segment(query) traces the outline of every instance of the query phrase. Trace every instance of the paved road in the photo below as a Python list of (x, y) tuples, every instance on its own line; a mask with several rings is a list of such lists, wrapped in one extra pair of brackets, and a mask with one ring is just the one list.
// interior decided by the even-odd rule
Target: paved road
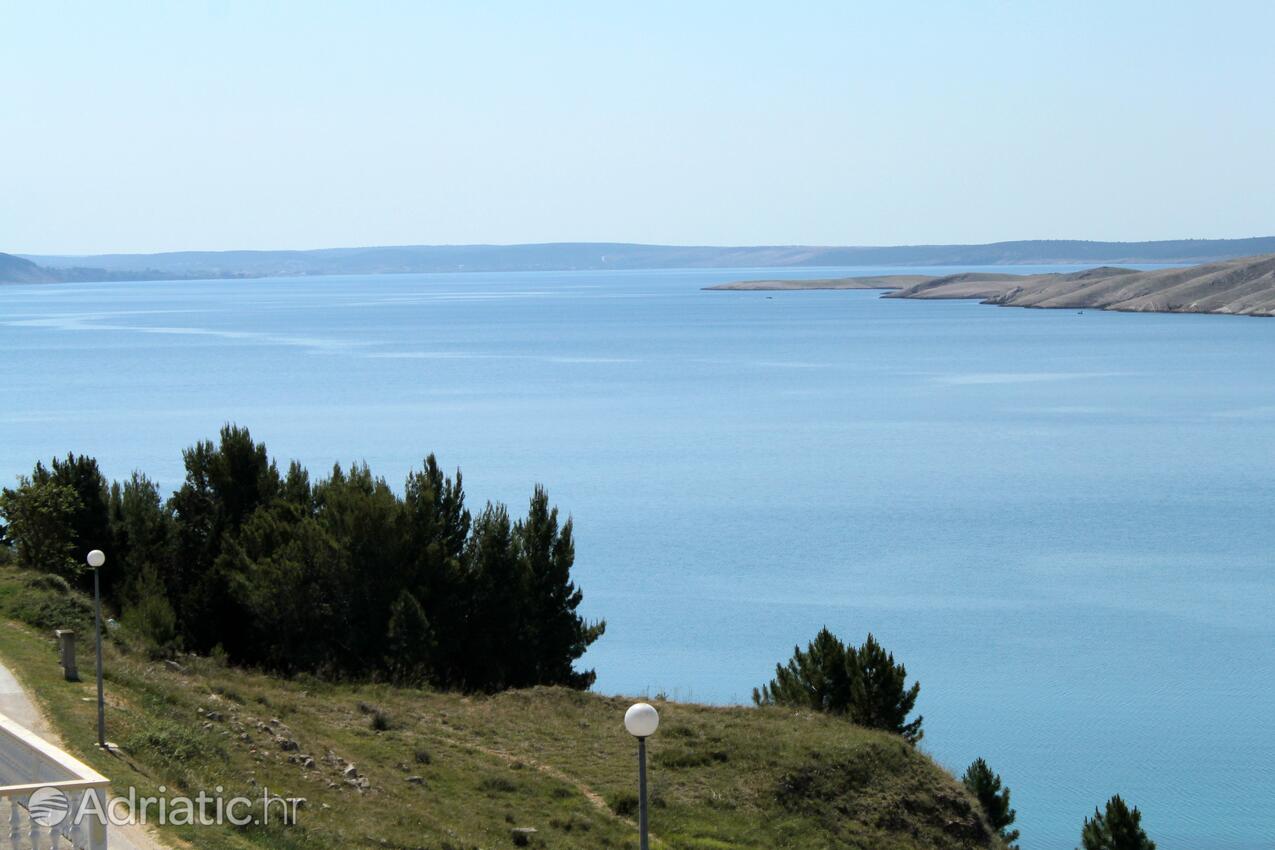
[[(0, 712), (52, 744), (62, 748), (61, 741), (37, 707), (7, 667), (0, 663)], [(121, 827), (108, 827), (108, 849), (113, 850), (168, 850), (168, 846), (160, 841), (149, 829), (136, 825)]]

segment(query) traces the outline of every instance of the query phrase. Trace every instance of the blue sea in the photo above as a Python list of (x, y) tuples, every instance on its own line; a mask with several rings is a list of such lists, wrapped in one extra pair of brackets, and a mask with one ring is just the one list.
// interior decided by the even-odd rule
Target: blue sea
[(1075, 848), (1083, 818), (1117, 791), (1143, 810), (1145, 827), (1163, 850), (1270, 850), (1275, 835), (1275, 321), (1231, 317), (1005, 309), (964, 302), (881, 300), (878, 292), (703, 292), (700, 287), (733, 279), (947, 271), (860, 268), (472, 274), (0, 286), (0, 478), (7, 484), (39, 459), (71, 451), (95, 455), (113, 478), (141, 468), (171, 489), (181, 480), (180, 450), (230, 420), (247, 426), (283, 461), (294, 457), (316, 471), (363, 459), (397, 486), (429, 451), (463, 472), (471, 506), (501, 499), (521, 513), (536, 481), (577, 524), (577, 572), (588, 616), (607, 618), (607, 633), (587, 655), (600, 691), (739, 704), (823, 624), (856, 643), (872, 631), (920, 681), (926, 750), (955, 772), (982, 755), (1012, 788), (1025, 850)]

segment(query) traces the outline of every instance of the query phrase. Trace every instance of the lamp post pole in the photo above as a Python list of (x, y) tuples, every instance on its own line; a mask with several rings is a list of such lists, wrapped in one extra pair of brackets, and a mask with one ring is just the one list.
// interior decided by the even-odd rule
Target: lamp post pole
[(649, 850), (648, 837), (648, 810), (646, 760), (646, 737), (638, 737), (639, 789), (639, 818), (640, 850)]
[(94, 572), (96, 667), (97, 697), (97, 719), (98, 745), (103, 748), (107, 747), (105, 735), (102, 640), (101, 619), (100, 575), (100, 568), (105, 564), (105, 554), (100, 550), (92, 550), (87, 557), (87, 562)]
[(656, 731), (659, 723), (659, 715), (654, 707), (646, 703), (636, 703), (627, 710), (624, 720), (627, 731), (637, 739), (638, 747), (639, 797), (639, 826), (640, 850), (649, 850), (647, 777), (646, 772), (646, 739)]

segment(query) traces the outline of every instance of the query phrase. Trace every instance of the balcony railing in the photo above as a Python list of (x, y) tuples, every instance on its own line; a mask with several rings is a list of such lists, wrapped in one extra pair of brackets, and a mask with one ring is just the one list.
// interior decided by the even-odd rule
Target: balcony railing
[[(0, 714), (0, 850), (107, 850), (106, 810), (109, 781), (94, 770), (5, 716)], [(84, 802), (89, 795), (95, 799)]]

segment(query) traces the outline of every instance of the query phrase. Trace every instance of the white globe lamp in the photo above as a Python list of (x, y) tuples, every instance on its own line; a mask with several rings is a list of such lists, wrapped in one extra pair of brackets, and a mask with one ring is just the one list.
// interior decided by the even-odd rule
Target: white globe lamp
[(658, 727), (659, 717), (657, 710), (649, 704), (640, 702), (633, 705), (627, 710), (624, 719), (626, 730), (635, 737), (644, 738), (654, 734)]

